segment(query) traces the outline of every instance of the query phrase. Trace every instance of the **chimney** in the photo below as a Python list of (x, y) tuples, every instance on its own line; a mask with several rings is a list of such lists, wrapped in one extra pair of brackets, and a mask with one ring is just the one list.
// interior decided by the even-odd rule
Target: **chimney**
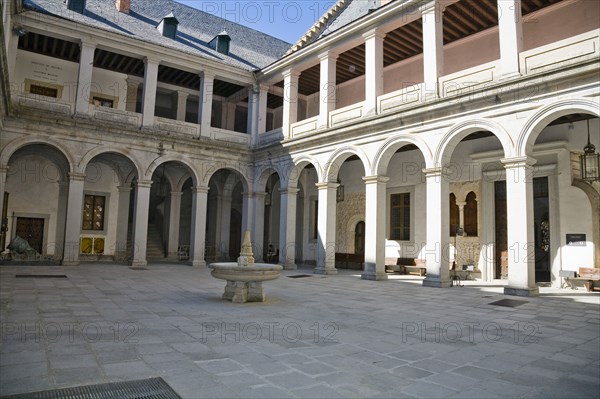
[(130, 13), (130, 6), (131, 0), (116, 0), (116, 1), (115, 5), (117, 10), (120, 12), (128, 14)]

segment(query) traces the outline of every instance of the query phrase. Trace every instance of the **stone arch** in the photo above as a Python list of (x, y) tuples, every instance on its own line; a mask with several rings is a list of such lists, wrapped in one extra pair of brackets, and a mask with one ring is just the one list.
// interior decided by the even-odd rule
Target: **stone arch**
[(2, 149), (0, 156), (0, 166), (8, 165), (10, 159), (15, 152), (29, 145), (42, 144), (53, 148), (66, 158), (69, 167), (68, 173), (76, 173), (81, 171), (78, 168), (76, 171), (76, 164), (70, 152), (61, 144), (49, 138), (39, 137), (34, 138), (24, 137), (12, 141)]
[(517, 142), (517, 152), (516, 156), (525, 156), (531, 153), (536, 140), (540, 133), (548, 124), (557, 119), (568, 114), (579, 113), (590, 114), (600, 118), (600, 105), (597, 101), (585, 99), (571, 99), (567, 100), (563, 100), (547, 105), (534, 114), (526, 123), (520, 133)]
[(397, 150), (406, 145), (413, 144), (419, 149), (425, 161), (426, 167), (428, 168), (432, 167), (433, 157), (431, 150), (425, 142), (415, 137), (403, 134), (389, 138), (378, 150), (375, 156), (372, 171), (372, 175), (385, 175), (391, 159)]
[[(146, 172), (142, 175), (145, 180), (151, 180), (154, 172), (156, 171), (159, 166), (165, 163), (170, 162), (178, 163), (183, 164), (191, 175), (195, 186), (198, 186), (201, 180), (198, 177), (196, 169), (194, 165), (185, 159), (181, 157), (173, 155), (166, 155), (168, 156), (163, 156), (156, 159), (150, 164), (146, 170)], [(172, 187), (174, 187), (174, 182), (171, 181)]]
[(266, 187), (269, 177), (274, 174), (277, 174), (282, 183), (282, 176), (279, 170), (274, 166), (270, 165), (266, 165), (266, 167), (261, 168), (259, 172), (257, 169), (257, 174), (258, 178), (256, 179), (255, 186), (255, 192), (262, 192), (266, 191)]
[(222, 170), (226, 170), (234, 173), (239, 176), (243, 186), (245, 192), (247, 192), (250, 186), (248, 174), (239, 169), (242, 169), (233, 165), (223, 164), (215, 164), (214, 166), (210, 166), (207, 170), (203, 171), (202, 184), (206, 187), (208, 187), (210, 181), (216, 173)]
[(125, 184), (129, 183), (136, 177), (142, 175), (142, 169), (138, 160), (133, 157), (129, 152), (117, 149), (101, 147), (100, 146), (94, 148), (86, 153), (82, 158), (79, 163), (78, 168), (80, 171), (84, 172), (91, 161), (96, 157), (100, 155), (107, 154), (116, 154), (121, 156), (125, 158), (131, 162), (135, 169), (127, 175), (119, 176), (122, 179), (121, 184)]
[(478, 131), (485, 130), (491, 132), (500, 142), (502, 146), (504, 154), (504, 158), (509, 158), (514, 156), (514, 142), (506, 130), (500, 125), (495, 122), (488, 120), (481, 119), (479, 120), (471, 120), (462, 122), (455, 125), (446, 133), (440, 142), (436, 150), (434, 158), (434, 166), (442, 166), (448, 164), (455, 149), (462, 139), (466, 137), (470, 134)]
[(321, 168), (319, 163), (314, 158), (309, 155), (302, 155), (294, 160), (294, 167), (290, 169), (290, 172), (288, 178), (288, 187), (293, 188), (297, 188), (297, 187), (302, 170), (309, 165), (311, 165), (315, 168), (317, 175), (317, 181), (321, 181), (323, 174), (322, 168)]
[(346, 159), (353, 155), (358, 156), (362, 162), (364, 169), (365, 176), (369, 175), (371, 168), (371, 164), (366, 154), (360, 149), (354, 146), (349, 146), (347, 147), (343, 147), (333, 152), (326, 164), (324, 168), (324, 173), (322, 177), (326, 182), (334, 182), (337, 177), (339, 170)]

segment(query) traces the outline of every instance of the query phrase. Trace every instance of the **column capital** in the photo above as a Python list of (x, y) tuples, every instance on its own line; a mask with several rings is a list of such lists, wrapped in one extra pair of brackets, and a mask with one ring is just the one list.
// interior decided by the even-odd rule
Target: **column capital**
[(148, 65), (149, 64), (154, 64), (159, 65), (161, 61), (161, 59), (157, 57), (155, 58), (150, 56), (146, 56), (143, 60), (144, 64)]
[(137, 188), (150, 188), (153, 183), (153, 181), (151, 180), (137, 180), (136, 184)]
[(330, 50), (325, 51), (325, 52), (318, 54), (318, 57), (320, 61), (330, 60), (335, 61), (338, 59), (339, 55), (337, 52)]
[(85, 40), (81, 39), (79, 42), (79, 45), (81, 49), (87, 48), (88, 49), (94, 49), (97, 47), (97, 43), (93, 42), (94, 41)]
[(315, 184), (318, 190), (337, 189), (340, 185), (340, 183), (332, 182), (320, 182)]
[[(198, 194), (208, 194), (209, 190), (209, 187), (192, 187), (191, 189), (193, 193)], [(180, 192), (179, 194), (181, 194)]]
[(143, 79), (135, 76), (128, 76), (125, 81), (128, 86), (138, 86), (142, 84), (143, 84)]
[(0, 173), (7, 173), (9, 169), (9, 167), (6, 163), (5, 165), (0, 165)]
[(297, 188), (280, 188), (278, 192), (282, 195), (296, 195), (300, 190)]
[(70, 172), (69, 174), (68, 172), (68, 177), (70, 181), (84, 181), (86, 177), (87, 176), (83, 173)]
[(390, 179), (389, 177), (380, 175), (376, 175), (372, 176), (366, 176), (362, 178), (366, 185), (367, 184), (373, 184), (380, 183), (384, 184), (388, 182)]
[(365, 41), (374, 38), (378, 40), (382, 40), (386, 37), (386, 33), (381, 30), (376, 28), (377, 29), (373, 29), (366, 32), (362, 35)]
[(456, 204), (459, 208), (462, 207), (466, 206), (467, 203), (464, 201), (457, 201)]
[(203, 71), (198, 74), (201, 79), (206, 80), (214, 80), (214, 79), (216, 75), (214, 72), (210, 71)]
[(288, 77), (298, 78), (300, 76), (301, 72), (298, 71), (293, 69), (287, 69), (282, 72), (284, 79)]
[(267, 84), (259, 84), (258, 87), (260, 92), (268, 92), (271, 86)]
[(436, 12), (444, 13), (446, 6), (441, 4), (436, 0), (431, 1), (431, 2), (424, 4), (420, 7), (421, 13), (422, 14), (427, 14), (431, 13)]
[(131, 186), (118, 186), (118, 192), (121, 193), (131, 192), (132, 188)]
[(423, 173), (425, 174), (426, 178), (430, 178), (441, 177), (443, 174), (443, 168), (441, 167), (435, 167), (433, 168), (427, 168), (422, 170)]
[(185, 98), (183, 97), (187, 98), (190, 94), (188, 92), (180, 90), (177, 90), (178, 99), (179, 98)]
[(532, 157), (524, 156), (521, 157), (514, 157), (501, 159), (501, 163), (503, 163), (506, 170), (507, 169), (522, 167), (531, 167), (538, 161)]
[(181, 197), (183, 194), (183, 192), (173, 192), (173, 190), (170, 194), (170, 195), (172, 198)]

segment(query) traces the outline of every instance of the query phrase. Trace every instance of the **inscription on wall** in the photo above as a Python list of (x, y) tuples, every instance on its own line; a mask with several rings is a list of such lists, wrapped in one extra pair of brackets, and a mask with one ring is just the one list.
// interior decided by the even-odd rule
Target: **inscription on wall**
[(52, 65), (37, 61), (32, 61), (33, 69), (33, 78), (43, 81), (55, 83), (58, 83), (59, 74), (62, 72), (63, 68), (56, 65)]

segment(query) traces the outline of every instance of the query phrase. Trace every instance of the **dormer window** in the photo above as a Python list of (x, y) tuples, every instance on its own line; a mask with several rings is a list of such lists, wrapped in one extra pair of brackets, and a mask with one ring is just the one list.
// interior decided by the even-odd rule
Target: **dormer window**
[(82, 14), (83, 14), (85, 8), (86, 2), (86, 0), (68, 0), (66, 2), (67, 4), (67, 8), (72, 11)]
[(161, 32), (162, 36), (167, 37), (171, 39), (175, 39), (177, 32), (178, 21), (174, 15), (172, 11), (170, 14), (164, 17), (158, 26), (157, 29)]
[(225, 55), (229, 54), (231, 38), (226, 31), (222, 31), (209, 42), (209, 46), (214, 49), (218, 52)]

